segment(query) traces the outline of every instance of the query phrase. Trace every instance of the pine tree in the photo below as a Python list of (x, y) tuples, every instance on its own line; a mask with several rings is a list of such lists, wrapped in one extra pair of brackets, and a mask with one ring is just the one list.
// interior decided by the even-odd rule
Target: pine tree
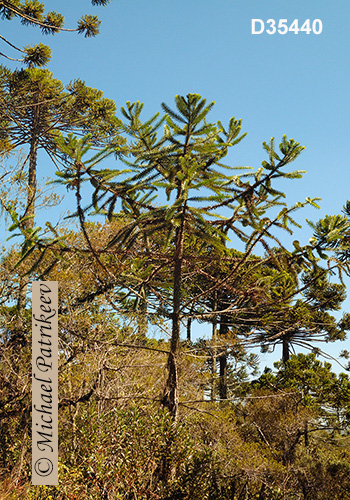
[(313, 229), (313, 235), (310, 239), (310, 244), (312, 248), (316, 250), (321, 257), (329, 256), (339, 272), (340, 280), (343, 273), (350, 275), (350, 269), (350, 201), (347, 201), (342, 210), (343, 214), (333, 215), (327, 215), (316, 223), (308, 222), (309, 226)]
[[(127, 103), (127, 107), (121, 109), (125, 119), (124, 134), (131, 139), (129, 143), (116, 151), (116, 157), (126, 164), (127, 168), (119, 170), (101, 169), (80, 163), (71, 162), (65, 172), (60, 174), (63, 183), (76, 189), (84, 179), (89, 179), (95, 189), (92, 202), (95, 212), (125, 221), (125, 226), (110, 239), (109, 247), (118, 246), (126, 251), (147, 236), (151, 242), (154, 235), (162, 234), (161, 252), (154, 256), (146, 281), (151, 289), (150, 276), (156, 280), (160, 254), (168, 273), (172, 275), (171, 300), (162, 306), (171, 319), (172, 328), (168, 366), (168, 377), (162, 400), (176, 421), (178, 410), (178, 360), (180, 345), (180, 323), (202, 301), (216, 290), (224, 288), (230, 289), (230, 278), (236, 277), (259, 242), (272, 254), (267, 242), (269, 238), (278, 242), (272, 230), (276, 228), (288, 229), (289, 223), (294, 223), (291, 213), (306, 203), (315, 204), (310, 198), (289, 208), (283, 202), (284, 194), (272, 187), (272, 181), (279, 178), (299, 178), (303, 172), (286, 172), (285, 167), (297, 158), (303, 149), (297, 142), (284, 137), (277, 153), (273, 140), (263, 144), (269, 159), (255, 172), (247, 172), (239, 175), (230, 173), (231, 168), (220, 163), (230, 148), (240, 142), (241, 121), (232, 117), (226, 130), (221, 122), (208, 123), (206, 118), (214, 103), (209, 104), (197, 94), (189, 94), (185, 97), (175, 96), (176, 111), (163, 104), (164, 115), (161, 119), (158, 114), (143, 123), (140, 118), (142, 107), (140, 103)], [(236, 237), (245, 243), (244, 255), (223, 279), (217, 281), (215, 275), (207, 275), (210, 285), (199, 294), (184, 300), (187, 281), (202, 273), (197, 249), (206, 247), (207, 258), (219, 258), (227, 252), (226, 243), (230, 237), (234, 246)], [(125, 206), (138, 206), (139, 216), (130, 218), (130, 214), (126, 215)], [(151, 198), (161, 193), (168, 199), (166, 204), (155, 204)], [(269, 208), (281, 206), (280, 212), (271, 219), (265, 215)], [(69, 141), (61, 146), (69, 157)], [(164, 133), (158, 137), (158, 131), (165, 119)], [(201, 243), (189, 250), (194, 239)], [(225, 314), (221, 311), (216, 311), (217, 316)]]
[[(57, 148), (56, 139), (67, 133), (83, 134), (90, 133), (93, 144), (97, 147), (101, 147), (115, 138), (119, 126), (119, 122), (115, 115), (116, 106), (113, 101), (104, 97), (101, 91), (88, 87), (82, 80), (75, 80), (64, 89), (63, 84), (54, 78), (48, 70), (34, 68), (12, 71), (2, 66), (0, 66), (0, 150), (2, 154), (6, 154), (18, 148), (25, 148), (28, 155), (26, 160), (27, 168), (27, 200), (24, 214), (14, 214), (11, 203), (2, 201), (2, 207), (15, 217), (14, 225), (18, 220), (25, 238), (29, 239), (33, 233), (37, 187), (37, 174), (38, 152), (43, 149), (56, 166), (63, 161), (62, 155)], [(18, 301), (19, 323), (21, 312), (25, 306), (27, 279), (23, 278)], [(20, 322), (17, 330), (22, 331)]]
[[(64, 28), (64, 16), (60, 13), (53, 11), (45, 13), (45, 4), (37, 0), (0, 0), (0, 15), (3, 20), (10, 20), (15, 18), (19, 18), (23, 26), (35, 26), (40, 28), (44, 35), (53, 34), (63, 31), (83, 33), (85, 37), (96, 36), (99, 32), (101, 22), (95, 15), (85, 15), (78, 21), (76, 29), (68, 29)], [(41, 43), (33, 46), (27, 46), (22, 49), (18, 47), (12, 42), (8, 40), (4, 37), (0, 35), (0, 39), (10, 47), (21, 54), (21, 58), (14, 58), (0, 52), (0, 55), (10, 60), (15, 61), (22, 62), (30, 67), (38, 66), (36, 67), (44, 66), (48, 63), (51, 57), (51, 49), (47, 46)], [(92, 5), (100, 6), (104, 6), (108, 4), (110, 0), (91, 0)]]
[[(340, 310), (345, 298), (345, 285), (331, 282), (332, 271), (319, 265), (313, 269), (301, 272), (297, 275), (297, 279), (290, 277), (287, 269), (284, 275), (280, 273), (274, 272), (275, 283), (271, 291), (271, 300), (262, 307), (258, 305), (253, 306), (246, 316), (255, 326), (254, 331), (250, 333), (248, 342), (252, 345), (259, 345), (263, 351), (274, 350), (277, 344), (282, 346), (282, 360), (285, 364), (289, 359), (291, 351), (296, 347), (306, 348), (314, 351), (316, 342), (333, 342), (337, 340), (345, 340), (347, 332), (350, 328), (350, 315), (345, 313), (339, 321), (332, 315), (332, 311)], [(238, 317), (237, 322), (241, 322)]]

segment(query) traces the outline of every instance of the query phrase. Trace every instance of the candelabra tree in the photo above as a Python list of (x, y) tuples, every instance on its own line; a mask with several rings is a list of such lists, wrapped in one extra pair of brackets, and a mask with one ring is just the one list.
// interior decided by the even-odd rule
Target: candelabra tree
[[(155, 234), (163, 234), (157, 252), (149, 263), (144, 280), (150, 286), (159, 274), (159, 255), (163, 255), (164, 265), (171, 280), (170, 300), (165, 300), (162, 306), (171, 321), (171, 336), (168, 363), (168, 377), (162, 400), (176, 421), (178, 410), (178, 363), (181, 323), (205, 297), (209, 297), (216, 290), (229, 290), (231, 294), (238, 291), (233, 281), (260, 243), (273, 259), (273, 252), (268, 243), (269, 239), (281, 246), (274, 230), (285, 229), (291, 232), (289, 225), (295, 223), (291, 213), (306, 204), (316, 204), (310, 199), (288, 208), (282, 199), (286, 196), (272, 185), (277, 179), (301, 177), (302, 171), (287, 172), (286, 168), (304, 149), (299, 143), (284, 137), (277, 150), (273, 140), (263, 145), (269, 157), (257, 171), (238, 173), (222, 163), (230, 148), (238, 144), (244, 136), (241, 132), (241, 121), (232, 117), (226, 129), (220, 121), (211, 124), (206, 119), (214, 103), (209, 104), (196, 93), (185, 96), (175, 96), (176, 111), (163, 104), (164, 116), (155, 115), (144, 123), (140, 118), (142, 107), (140, 103), (128, 103), (122, 111), (124, 117), (123, 132), (129, 142), (115, 150), (116, 157), (127, 168), (115, 169), (100, 169), (96, 161), (85, 162), (83, 157), (76, 157), (77, 142), (72, 139), (61, 140), (60, 148), (70, 160), (68, 168), (59, 174), (61, 182), (76, 189), (80, 222), (84, 223), (84, 211), (81, 205), (80, 184), (89, 179), (94, 190), (91, 205), (98, 214), (125, 221), (123, 227), (112, 236), (108, 246), (130, 250), (145, 237), (151, 241)], [(228, 252), (227, 248), (236, 244), (244, 242), (245, 250), (226, 275), (218, 280), (214, 273), (201, 269), (198, 253), (205, 247), (207, 257), (217, 261)], [(186, 284), (198, 274), (205, 275), (208, 283), (204, 289), (186, 298)], [(316, 259), (310, 251), (302, 258), (316, 267)], [(126, 213), (125, 206), (137, 208), (137, 217)], [(210, 314), (222, 317), (226, 312), (218, 309)], [(295, 253), (301, 258), (302, 252), (296, 248)], [(200, 243), (191, 246), (193, 239)], [(163, 134), (159, 131), (164, 123)], [(295, 258), (289, 253), (289, 259)]]
[[(45, 12), (45, 4), (36, 0), (27, 0), (23, 2), (19, 0), (0, 0), (0, 15), (3, 20), (9, 21), (17, 18), (25, 26), (34, 26), (39, 28), (44, 35), (53, 35), (59, 32), (77, 32), (87, 37), (92, 37), (98, 35), (101, 22), (96, 15), (85, 15), (81, 17), (77, 23), (77, 27), (69, 29), (64, 27), (65, 20), (63, 15), (55, 11)], [(0, 51), (0, 56), (13, 61), (22, 62), (30, 67), (38, 67), (46, 65), (49, 61), (51, 57), (51, 50), (48, 46), (41, 43), (34, 45), (29, 45), (23, 48), (18, 47), (14, 41), (10, 41), (5, 37), (0, 35), (0, 39), (6, 44), (7, 48), (14, 52), (19, 57), (13, 57)], [(104, 6), (108, 4), (110, 0), (92, 0), (91, 3), (96, 6)]]
[[(12, 71), (0, 65), (0, 153), (6, 156), (19, 149), (24, 152), (22, 175), (27, 184), (25, 201), (20, 206), (18, 196), (15, 200), (1, 197), (1, 205), (14, 219), (14, 225), (19, 220), (27, 240), (34, 230), (34, 220), (36, 213), (38, 156), (40, 151), (46, 152), (50, 161), (57, 167), (64, 159), (64, 155), (58, 150), (56, 141), (59, 136), (69, 133), (82, 134), (91, 133), (90, 139), (94, 146), (100, 148), (113, 141), (118, 133), (119, 121), (115, 115), (116, 107), (113, 101), (104, 97), (101, 91), (88, 87), (82, 80), (75, 80), (66, 87), (47, 70), (34, 68)], [(21, 315), (25, 306), (27, 283), (27, 279), (23, 277), (18, 298), (18, 334), (23, 336), (21, 321)]]

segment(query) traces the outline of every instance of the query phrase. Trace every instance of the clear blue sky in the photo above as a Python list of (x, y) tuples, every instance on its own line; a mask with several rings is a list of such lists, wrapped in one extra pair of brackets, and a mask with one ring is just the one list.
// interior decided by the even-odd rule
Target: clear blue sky
[[(84, 13), (97, 14), (102, 21), (101, 33), (97, 38), (86, 39), (80, 35), (67, 33), (43, 37), (38, 29), (22, 27), (18, 21), (1, 22), (0, 33), (21, 46), (40, 41), (53, 47), (53, 57), (49, 67), (56, 77), (66, 83), (76, 78), (84, 79), (88, 85), (101, 89), (107, 97), (114, 99), (118, 107), (129, 101), (139, 100), (145, 103), (145, 116), (160, 110), (162, 100), (172, 105), (175, 94), (197, 93), (216, 103), (211, 119), (227, 122), (231, 116), (243, 119), (243, 130), (249, 134), (230, 156), (231, 164), (258, 167), (265, 156), (261, 144), (272, 136), (279, 140), (284, 133), (306, 146), (306, 150), (295, 164), (295, 168), (307, 170), (303, 180), (286, 181), (283, 187), (291, 204), (308, 196), (322, 198), (321, 210), (309, 209), (299, 213), (300, 222), (306, 217), (315, 221), (325, 214), (338, 214), (349, 197), (349, 157), (348, 153), (350, 72), (349, 65), (350, 32), (349, 28), (350, 4), (348, 0), (338, 0), (332, 3), (328, 0), (248, 0), (241, 2), (234, 0), (167, 0), (114, 0), (105, 8), (92, 7), (89, 0), (45, 1), (47, 9), (62, 12), (66, 18), (66, 27), (75, 27), (75, 21)], [(300, 20), (301, 25), (306, 19), (323, 21), (323, 34), (251, 35), (251, 18)], [(311, 235), (309, 229), (292, 236), (305, 243)], [(330, 349), (335, 354), (347, 346), (343, 343)]]

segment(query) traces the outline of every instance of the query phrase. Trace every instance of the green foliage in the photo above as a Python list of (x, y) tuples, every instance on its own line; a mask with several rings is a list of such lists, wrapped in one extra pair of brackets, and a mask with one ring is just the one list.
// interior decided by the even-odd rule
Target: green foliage
[(54, 11), (50, 11), (47, 15), (45, 19), (45, 27), (42, 28), (42, 32), (45, 34), (53, 34), (57, 32), (59, 32), (60, 28), (62, 28), (64, 23), (64, 18), (61, 14)]
[[(16, 17), (20, 19), (22, 24), (26, 26), (35, 26), (39, 27), (44, 35), (52, 35), (61, 31), (76, 31), (86, 37), (92, 37), (98, 35), (101, 22), (96, 16), (90, 15), (84, 15), (78, 20), (76, 29), (68, 29), (64, 28), (64, 16), (56, 11), (52, 11), (45, 13), (45, 4), (36, 0), (26, 0), (22, 1), (18, 0), (2, 0), (0, 3), (0, 15), (3, 20), (10, 20)], [(6, 55), (2, 54), (5, 58), (22, 62), (30, 67), (38, 67), (47, 65), (51, 57), (51, 51), (49, 47), (40, 43), (31, 47), (25, 47), (23, 51), (14, 44), (3, 38), (3, 40), (12, 48), (25, 55), (20, 59), (14, 59)], [(107, 6), (110, 0), (91, 0), (92, 6)]]
[(23, 59), (24, 63), (30, 67), (37, 66), (43, 66), (47, 64), (51, 58), (51, 49), (47, 46), (40, 44), (33, 46), (29, 46), (25, 47), (24, 52), (25, 50), (25, 55)]
[(82, 34), (86, 37), (91, 37), (96, 36), (99, 32), (99, 28), (101, 23), (98, 18), (97, 16), (88, 15), (84, 15), (78, 22), (78, 25), (77, 29), (78, 33)]
[[(2, 126), (1, 141), (9, 148), (22, 146), (31, 142), (34, 131), (39, 145), (50, 154), (57, 153), (55, 139), (67, 131), (78, 133), (91, 133), (91, 141), (96, 145), (104, 144), (111, 139), (118, 129), (119, 122), (115, 116), (116, 107), (113, 101), (104, 97), (101, 91), (88, 87), (83, 81), (77, 80), (70, 83), (65, 91), (62, 83), (58, 80), (53, 78), (52, 73), (43, 69), (33, 69), (11, 71), (2, 65), (0, 71), (0, 98), (2, 106), (2, 112), (0, 112), (0, 122)], [(33, 126), (35, 120), (35, 131)]]
[(349, 401), (350, 393), (350, 381), (348, 375), (342, 373), (338, 375), (331, 371), (332, 365), (328, 362), (322, 362), (316, 359), (315, 353), (311, 353), (307, 355), (299, 353), (298, 355), (293, 355), (287, 363), (277, 362), (274, 364), (278, 372), (274, 375), (270, 372), (263, 374), (258, 381), (259, 387), (267, 387), (276, 390), (281, 390), (296, 391), (302, 396), (300, 402), (306, 407), (313, 409), (315, 413), (314, 417), (319, 419), (322, 428), (327, 423), (339, 431), (348, 432), (350, 413)]
[[(349, 427), (350, 383), (347, 376), (334, 374), (329, 363), (320, 363), (313, 354), (292, 356), (289, 362), (276, 364), (275, 372), (266, 373), (253, 383), (247, 381), (248, 364), (255, 364), (245, 354), (241, 344), (237, 343), (237, 366), (230, 369), (229, 380), (233, 385), (228, 402), (210, 401), (203, 396), (208, 380), (202, 375), (207, 365), (197, 359), (211, 347), (204, 341), (188, 345), (184, 342), (179, 370), (182, 374), (178, 423), (174, 424), (168, 412), (159, 406), (159, 397), (164, 379), (162, 366), (169, 344), (139, 338), (132, 328), (121, 328), (122, 320), (108, 306), (111, 295), (104, 296), (96, 287), (100, 287), (98, 267), (92, 256), (82, 252), (66, 254), (47, 277), (60, 282), (60, 340), (62, 347), (60, 355), (60, 385), (59, 432), (60, 438), (59, 487), (35, 487), (30, 485), (30, 442), (24, 432), (30, 416), (25, 409), (30, 407), (29, 373), (30, 356), (29, 343), (21, 351), (6, 344), (11, 336), (3, 330), (11, 323), (13, 311), (4, 308), (0, 317), (2, 324), (0, 376), (2, 381), (0, 416), (2, 428), (6, 430), (0, 442), (3, 467), (0, 488), (4, 495), (14, 499), (102, 499), (107, 495), (124, 500), (134, 497), (148, 499), (216, 500), (248, 499), (281, 500), (285, 498), (304, 500), (306, 490), (310, 498), (344, 500), (349, 483)], [(91, 241), (102, 249), (114, 227), (100, 228), (87, 225)], [(118, 254), (111, 253), (103, 257), (123, 280)], [(85, 248), (83, 235), (68, 233), (72, 247)], [(21, 481), (14, 486), (18, 461), (22, 455)], [(253, 256), (245, 272), (253, 274), (257, 261)], [(47, 267), (50, 258), (47, 254), (40, 266)], [(76, 159), (79, 144), (76, 140)], [(30, 323), (30, 309), (26, 317)]]
[[(118, 198), (124, 207), (128, 207), (138, 216), (111, 242), (111, 246), (118, 242), (124, 245), (132, 245), (140, 233), (148, 235), (162, 229), (166, 232), (165, 245), (172, 243), (176, 230), (183, 219), (187, 231), (201, 239), (205, 238), (208, 245), (223, 249), (222, 242), (227, 239), (226, 234), (230, 229), (251, 248), (261, 240), (261, 232), (267, 237), (273, 237), (269, 230), (272, 226), (288, 229), (288, 224), (294, 222), (290, 214), (304, 204), (299, 204), (288, 209), (284, 208), (273, 221), (262, 217), (271, 207), (281, 204), (282, 193), (271, 190), (271, 180), (280, 177), (289, 177), (291, 173), (283, 172), (282, 168), (296, 158), (303, 148), (293, 140), (289, 141), (284, 137), (279, 149), (284, 155), (280, 158), (274, 150), (273, 140), (267, 148), (272, 163), (263, 162), (267, 171), (264, 176), (262, 168), (254, 174), (229, 175), (223, 171), (230, 169), (219, 162), (228, 153), (228, 149), (239, 142), (245, 135), (240, 135), (241, 121), (231, 118), (227, 132), (221, 123), (209, 124), (204, 120), (214, 103), (208, 105), (197, 94), (190, 94), (186, 97), (176, 96), (176, 112), (163, 103), (163, 108), (167, 113), (161, 120), (157, 114), (143, 124), (140, 119), (142, 107), (140, 103), (127, 104), (127, 108), (120, 108), (127, 121), (123, 126), (124, 132), (134, 141), (127, 147), (118, 148), (116, 154), (126, 165), (127, 169), (111, 170), (90, 170), (84, 174), (94, 187), (93, 206), (97, 212), (108, 214), (109, 218), (123, 216), (114, 211)], [(140, 202), (135, 196), (156, 194), (161, 188), (170, 203), (164, 206), (152, 206), (149, 201)], [(216, 220), (219, 216), (215, 210), (221, 207), (227, 207), (233, 210), (234, 216)], [(238, 222), (244, 227), (251, 227), (253, 231), (249, 236), (240, 229)], [(164, 134), (158, 138), (158, 130), (165, 119)], [(198, 192), (205, 189), (213, 193), (201, 197)], [(253, 185), (244, 180), (253, 176)], [(273, 163), (278, 157), (278, 164)], [(129, 160), (130, 155), (135, 161)]]
[[(177, 372), (175, 360), (179, 345), (181, 320), (185, 314), (198, 318), (205, 298), (223, 286), (227, 288), (238, 281), (239, 268), (244, 265), (257, 245), (261, 243), (278, 271), (275, 280), (287, 282), (286, 277), (292, 261), (299, 260), (298, 265), (315, 268), (317, 263), (312, 250), (298, 247), (293, 254), (287, 253), (273, 233), (273, 229), (284, 229), (291, 233), (290, 225), (297, 225), (292, 216), (293, 212), (307, 204), (315, 205), (315, 201), (308, 199), (289, 208), (283, 201), (284, 194), (272, 187), (272, 180), (301, 177), (301, 172), (287, 172), (284, 168), (297, 158), (304, 148), (296, 142), (283, 136), (278, 153), (272, 140), (263, 144), (269, 158), (257, 172), (231, 173), (232, 168), (221, 163), (230, 148), (238, 144), (244, 136), (241, 132), (241, 121), (232, 117), (226, 130), (221, 122), (211, 123), (206, 119), (214, 104), (209, 104), (197, 94), (175, 97), (176, 110), (163, 103), (164, 116), (160, 117), (158, 113), (145, 122), (141, 120), (142, 104), (129, 102), (121, 111), (126, 121), (119, 124), (127, 140), (116, 147), (116, 158), (127, 167), (120, 169), (100, 169), (98, 163), (101, 158), (86, 160), (75, 155), (76, 140), (71, 137), (60, 147), (67, 157), (67, 169), (59, 174), (62, 183), (76, 190), (77, 214), (89, 248), (98, 260), (84, 228), (85, 218), (81, 204), (80, 185), (86, 180), (90, 181), (93, 190), (91, 208), (112, 220), (124, 221), (117, 233), (111, 237), (106, 249), (132, 252), (143, 243), (157, 251), (156, 261), (149, 255), (142, 261), (146, 267), (145, 273), (138, 265), (134, 280), (125, 279), (125, 288), (132, 287), (136, 303), (143, 303), (136, 298), (140, 293), (146, 303), (148, 294), (158, 294), (152, 287), (152, 281), (159, 281), (158, 272), (164, 273), (164, 265), (158, 266), (159, 256), (167, 260), (167, 271), (172, 280), (166, 311), (172, 322), (171, 352), (169, 356), (169, 377), (163, 403), (171, 408), (175, 419), (176, 411)], [(192, 295), (190, 301), (183, 301), (186, 291), (186, 275), (191, 275), (192, 282), (203, 273), (197, 266), (197, 252), (202, 247), (213, 256), (213, 269), (206, 270), (207, 280), (200, 296), (200, 302)], [(228, 256), (227, 243), (237, 245), (237, 239), (245, 244), (245, 251), (223, 279), (217, 282), (217, 266), (221, 258)], [(265, 317), (274, 312), (274, 304), (255, 310), (255, 317), (265, 316), (262, 325), (272, 327)], [(233, 286), (242, 306), (242, 295), (246, 295), (247, 305), (251, 300), (253, 287), (237, 292), (237, 284)], [(281, 252), (272, 251), (268, 243), (269, 238), (279, 245)], [(267, 213), (275, 207), (280, 210), (271, 220)], [(229, 297), (225, 305), (234, 315), (234, 307)], [(266, 289), (268, 278), (258, 281)], [(284, 269), (279, 257), (289, 261)], [(155, 234), (162, 234), (162, 238), (155, 241)], [(298, 292), (295, 285), (292, 296)], [(160, 192), (164, 197), (158, 202)], [(193, 241), (199, 242), (196, 246), (191, 245)], [(225, 318), (221, 315), (221, 326)], [(220, 316), (216, 311), (210, 314)], [(232, 322), (238, 320), (235, 314)]]
[(29, 25), (35, 21), (43, 20), (43, 15), (45, 8), (43, 3), (36, 0), (26, 0), (21, 8), (21, 12), (23, 16), (20, 22), (25, 25)]
[[(50, 228), (50, 237), (33, 224), (33, 212), (21, 217), (10, 202), (5, 205), (14, 222), (10, 229), (23, 235), (22, 256), (13, 249), (1, 260), (0, 271), (4, 306), (0, 311), (0, 421), (5, 433), (0, 438), (0, 492), (9, 498), (101, 499), (198, 500), (346, 500), (349, 489), (349, 443), (350, 381), (346, 374), (333, 374), (330, 363), (321, 363), (314, 353), (288, 357), (251, 383), (258, 361), (246, 348), (258, 344), (272, 348), (275, 344), (311, 346), (317, 337), (328, 341), (345, 338), (350, 325), (349, 314), (337, 321), (329, 312), (339, 310), (345, 297), (345, 285), (331, 282), (331, 271), (323, 263), (346, 266), (347, 217), (329, 217), (316, 225), (314, 239), (305, 247), (295, 240), (292, 252), (281, 246), (275, 230), (292, 230), (294, 212), (314, 199), (288, 207), (283, 191), (275, 187), (276, 180), (300, 178), (302, 171), (290, 172), (287, 167), (303, 151), (301, 145), (284, 137), (277, 147), (273, 140), (263, 145), (268, 156), (260, 169), (239, 171), (222, 163), (230, 148), (242, 141), (241, 121), (232, 117), (227, 127), (207, 119), (213, 106), (196, 94), (176, 96), (174, 109), (163, 103), (164, 114), (141, 120), (142, 103), (129, 103), (122, 109), (123, 121), (115, 117), (115, 105), (77, 79), (66, 89), (47, 71), (33, 68), (13, 73), (2, 67), (0, 97), (7, 110), (1, 116), (3, 152), (31, 142), (27, 130), (36, 126), (35, 140), (64, 165), (57, 179), (75, 194), (81, 232)], [(25, 274), (60, 282), (60, 420), (60, 486), (41, 488), (30, 486), (29, 390), (30, 358), (27, 330), (31, 314), (24, 301), (22, 330), (16, 321), (16, 307), (8, 307), (7, 298), (13, 300)], [(211, 323), (214, 338), (191, 342), (191, 320)], [(89, 182), (94, 193), (87, 209), (83, 208), (82, 182)], [(153, 324), (160, 327), (169, 340), (149, 339), (147, 334)], [(86, 217), (89, 210), (106, 217), (105, 224), (92, 224)], [(113, 155), (121, 168), (100, 168), (100, 161)], [(186, 321), (189, 335), (186, 341), (180, 338), (180, 328)], [(40, 17), (40, 4), (33, 2), (28, 7)], [(264, 251), (256, 255), (259, 243)]]

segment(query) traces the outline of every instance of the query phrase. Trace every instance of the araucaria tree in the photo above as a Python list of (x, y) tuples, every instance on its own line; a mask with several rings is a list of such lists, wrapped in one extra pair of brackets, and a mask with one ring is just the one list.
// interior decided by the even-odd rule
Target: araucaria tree
[(30, 218), (34, 216), (35, 206), (37, 158), (39, 150), (44, 150), (57, 165), (60, 156), (55, 140), (62, 134), (68, 133), (83, 134), (91, 133), (91, 140), (95, 146), (102, 146), (111, 140), (118, 128), (118, 121), (115, 115), (116, 107), (113, 101), (104, 97), (101, 91), (88, 87), (82, 80), (73, 81), (65, 88), (59, 80), (53, 78), (52, 72), (42, 69), (29, 69), (12, 71), (0, 65), (0, 102), (1, 106), (0, 117), (1, 130), (0, 135), (0, 153), (8, 153), (15, 148), (28, 147), (28, 199), (26, 216)]
[[(209, 121), (211, 105), (197, 95), (177, 96), (174, 110), (163, 104), (163, 114), (142, 122), (139, 102), (122, 108), (123, 120), (115, 119), (113, 109), (108, 120), (93, 118), (100, 96), (84, 112), (84, 94), (66, 92), (63, 100), (54, 98), (64, 92), (43, 70), (31, 69), (21, 74), (34, 93), (33, 77), (45, 80), (47, 91), (52, 87), (51, 101), (44, 93), (36, 143), (61, 163), (58, 178), (75, 198), (80, 232), (52, 226), (53, 238), (11, 211), (15, 221), (11, 228), (21, 229), (25, 241), (21, 254), (16, 247), (2, 254), (0, 265), (2, 300), (0, 311), (0, 422), (1, 492), (16, 499), (41, 494), (30, 482), (30, 344), (13, 342), (15, 301), (20, 279), (60, 280), (59, 432), (62, 446), (60, 485), (46, 488), (41, 495), (64, 499), (70, 491), (80, 498), (178, 498), (196, 500), (260, 499), (345, 500), (349, 485), (349, 462), (350, 383), (348, 375), (332, 373), (330, 364), (317, 361), (316, 353), (289, 355), (293, 346), (315, 347), (314, 340), (344, 339), (350, 325), (349, 314), (337, 322), (330, 312), (339, 309), (345, 295), (345, 286), (329, 279), (335, 267), (348, 274), (349, 209), (344, 216), (328, 216), (313, 226), (314, 234), (306, 246), (295, 240), (291, 251), (278, 242), (278, 232), (291, 229), (293, 211), (305, 204), (286, 207), (283, 193), (274, 189), (274, 180), (301, 177), (301, 172), (290, 172), (289, 165), (303, 150), (297, 142), (283, 138), (280, 145), (264, 144), (268, 157), (259, 170), (238, 169), (222, 164), (227, 152), (242, 139), (241, 121), (232, 118), (227, 126)], [(13, 77), (14, 104), (2, 88), (8, 115), (3, 115), (3, 151), (21, 143), (30, 157), (32, 108), (20, 107), (19, 73)], [(246, 346), (272, 347), (283, 344), (283, 360), (256, 380), (251, 380), (258, 359)], [(199, 324), (212, 327), (212, 339), (191, 337), (191, 326)], [(151, 338), (153, 325), (169, 334), (169, 340)], [(23, 332), (29, 332), (30, 309), (23, 308)], [(90, 220), (92, 214), (100, 215), (97, 223)]]
[[(94, 161), (90, 164), (74, 154), (78, 144), (70, 139), (60, 141), (61, 149), (71, 160), (67, 169), (59, 175), (65, 184), (77, 190), (78, 214), (83, 225), (84, 219), (80, 202), (80, 183), (89, 179), (94, 189), (92, 205), (97, 213), (108, 215), (109, 219), (120, 219), (125, 223), (110, 239), (108, 246), (130, 251), (147, 238), (150, 246), (137, 254), (138, 262), (144, 256), (143, 282), (147, 284), (149, 302), (153, 294), (159, 301), (159, 311), (171, 320), (171, 336), (168, 360), (168, 375), (162, 398), (163, 405), (168, 408), (174, 420), (177, 420), (179, 400), (179, 377), (178, 368), (181, 322), (190, 317), (211, 320), (214, 316), (228, 318), (237, 312), (237, 304), (247, 302), (256, 292), (256, 288), (241, 289), (236, 279), (257, 246), (261, 244), (278, 269), (278, 253), (271, 251), (267, 240), (272, 239), (274, 244), (280, 244), (274, 233), (275, 228), (290, 230), (288, 226), (293, 220), (290, 214), (307, 203), (315, 204), (311, 199), (288, 208), (283, 201), (284, 194), (273, 187), (273, 182), (282, 178), (300, 178), (302, 171), (287, 172), (286, 167), (299, 156), (303, 149), (299, 143), (284, 137), (277, 151), (273, 139), (263, 145), (269, 157), (256, 172), (238, 170), (222, 163), (230, 148), (241, 142), (241, 121), (231, 118), (226, 128), (221, 122), (211, 123), (206, 119), (214, 103), (209, 104), (197, 94), (175, 96), (176, 111), (163, 104), (164, 116), (160, 118), (158, 114), (143, 123), (140, 117), (142, 107), (140, 103), (127, 104), (122, 110), (125, 120), (123, 131), (129, 141), (115, 151), (117, 159), (128, 166), (122, 169), (99, 169)], [(229, 255), (228, 247), (237, 245), (237, 240), (244, 243), (245, 249), (226, 275), (218, 279), (214, 264)], [(205, 298), (212, 297), (215, 290), (226, 291), (236, 298), (235, 304), (220, 309), (220, 304), (206, 314), (202, 306)], [(171, 287), (165, 287), (163, 298), (151, 287), (162, 273), (172, 277)], [(198, 276), (205, 276), (205, 286), (189, 296), (190, 284)], [(202, 264), (212, 260), (211, 268)]]
[[(81, 80), (73, 81), (65, 88), (59, 80), (53, 78), (52, 73), (45, 69), (32, 68), (13, 71), (0, 65), (0, 154), (5, 155), (20, 147), (26, 152), (25, 166), (27, 185), (27, 197), (24, 212), (17, 214), (21, 229), (26, 238), (30, 238), (34, 225), (37, 190), (37, 174), (38, 155), (40, 151), (45, 151), (56, 166), (64, 161), (56, 143), (57, 138), (68, 133), (89, 135), (95, 147), (102, 147), (115, 139), (119, 122), (115, 115), (116, 107), (113, 101), (104, 97), (101, 91), (89, 87)], [(27, 279), (23, 278), (18, 300), (18, 332), (22, 329), (20, 317), (25, 304)], [(15, 208), (9, 201), (1, 199), (2, 208), (12, 213)]]
[[(64, 15), (55, 11), (45, 12), (45, 7), (44, 3), (37, 0), (28, 0), (24, 1), (18, 0), (0, 0), (0, 15), (3, 20), (11, 20), (17, 17), (24, 26), (31, 26), (38, 27), (44, 35), (54, 34), (62, 31), (77, 32), (87, 37), (95, 36), (99, 33), (100, 21), (95, 15), (84, 15), (77, 23), (77, 27), (73, 29), (68, 29), (64, 27)], [(47, 46), (41, 43), (33, 46), (27, 46), (22, 49), (17, 46), (14, 40), (11, 41), (0, 35), (0, 38), (13, 53), (13, 50), (18, 57), (12, 57), (0, 51), (1, 56), (13, 61), (22, 62), (30, 66), (43, 66), (47, 64), (51, 57), (51, 49)], [(91, 5), (104, 6), (108, 4), (110, 0), (91, 0)]]

